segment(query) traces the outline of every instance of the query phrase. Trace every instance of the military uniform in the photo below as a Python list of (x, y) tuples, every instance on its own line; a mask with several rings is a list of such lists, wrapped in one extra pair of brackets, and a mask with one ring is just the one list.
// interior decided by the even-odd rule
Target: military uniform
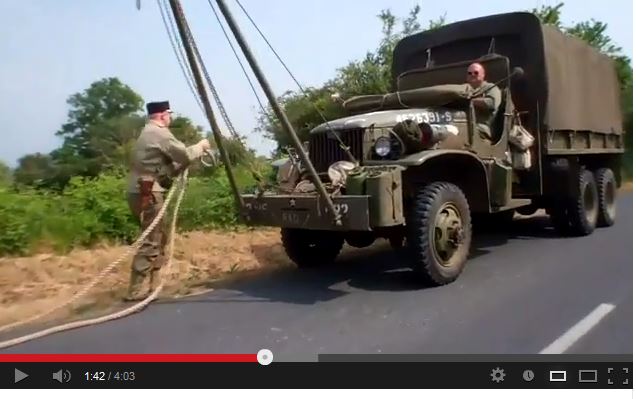
[[(170, 188), (173, 178), (193, 161), (203, 155), (204, 149), (202, 142), (192, 146), (187, 147), (173, 136), (168, 127), (157, 121), (149, 120), (141, 132), (134, 146), (128, 185), (128, 203), (143, 232), (151, 224), (164, 204), (164, 193)], [(133, 300), (142, 299), (156, 287), (158, 272), (165, 262), (165, 247), (167, 243), (167, 219), (163, 218), (143, 242), (132, 262), (129, 290), (127, 300)], [(147, 104), (148, 114), (167, 111), (169, 107), (168, 102)], [(141, 291), (146, 277), (150, 277), (150, 286), (147, 293)]]
[[(480, 96), (476, 97), (485, 100), (488, 109), (479, 108), (475, 107), (475, 114), (477, 129), (483, 139), (492, 140), (491, 125), (500, 106), (502, 101), (502, 97), (501, 90), (496, 86), (484, 80), (479, 87), (472, 90), (481, 92), (489, 90)], [(494, 86), (493, 88), (488, 90), (489, 86)]]

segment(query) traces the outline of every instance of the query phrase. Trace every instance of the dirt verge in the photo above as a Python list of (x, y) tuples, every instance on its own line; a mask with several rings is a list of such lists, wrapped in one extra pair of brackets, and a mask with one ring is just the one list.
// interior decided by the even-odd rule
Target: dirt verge
[[(0, 258), (0, 326), (41, 313), (64, 302), (125, 251), (126, 247), (105, 247), (88, 250), (75, 250), (64, 256), (45, 254), (28, 257)], [(280, 243), (279, 231), (275, 229), (257, 229), (239, 232), (193, 232), (177, 236), (172, 270), (160, 298), (171, 298), (196, 293), (212, 281), (244, 271), (275, 267), (284, 267), (290, 264)], [(125, 295), (130, 269), (130, 259), (126, 259), (112, 274), (108, 276), (85, 297), (69, 308), (55, 313), (50, 318), (61, 319), (74, 318), (80, 315), (106, 309), (121, 303), (121, 298)]]

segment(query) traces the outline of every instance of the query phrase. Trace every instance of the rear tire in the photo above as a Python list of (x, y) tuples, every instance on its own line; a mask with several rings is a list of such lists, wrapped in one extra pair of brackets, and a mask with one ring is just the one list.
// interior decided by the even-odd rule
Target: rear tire
[(300, 268), (312, 268), (332, 263), (336, 259), (344, 244), (344, 238), (341, 233), (332, 231), (325, 231), (287, 228), (281, 228), (281, 238), (283, 246), (288, 257)]
[(583, 236), (591, 234), (594, 230), (596, 226), (598, 218), (599, 201), (598, 192), (594, 176), (590, 170), (581, 170), (579, 174), (579, 187), (576, 201), (573, 201), (568, 211), (568, 216), (574, 235)]
[(472, 234), (470, 210), (468, 202), (462, 191), (455, 185), (444, 182), (436, 182), (417, 189), (414, 201), (408, 214), (407, 227), (407, 245), (413, 259), (413, 270), (428, 283), (435, 285), (443, 285), (455, 281), (464, 269), (470, 248)]
[(601, 168), (596, 171), (595, 178), (598, 190), (599, 206), (598, 220), (597, 227), (608, 227), (614, 225), (616, 218), (616, 206), (617, 184), (613, 171), (608, 168)]
[(550, 210), (550, 214), (552, 222), (555, 228), (560, 234), (570, 236), (583, 236), (591, 234), (596, 227), (599, 214), (599, 197), (595, 177), (589, 170), (581, 169), (578, 175), (578, 184), (576, 197), (562, 200), (560, 203), (554, 204)]

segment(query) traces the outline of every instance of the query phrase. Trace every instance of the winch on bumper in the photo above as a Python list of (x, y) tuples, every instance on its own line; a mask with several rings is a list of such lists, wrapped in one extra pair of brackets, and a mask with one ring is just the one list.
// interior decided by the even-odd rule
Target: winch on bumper
[(297, 228), (317, 230), (369, 231), (374, 228), (400, 225), (404, 223), (402, 196), (402, 168), (397, 166), (362, 166), (347, 174), (345, 187), (331, 196), (336, 211), (341, 217), (342, 224), (338, 226), (324, 201), (317, 194), (296, 193), (286, 194), (266, 193), (262, 195), (242, 195), (244, 203), (243, 214), (244, 221), (249, 225), (272, 226), (287, 228)]

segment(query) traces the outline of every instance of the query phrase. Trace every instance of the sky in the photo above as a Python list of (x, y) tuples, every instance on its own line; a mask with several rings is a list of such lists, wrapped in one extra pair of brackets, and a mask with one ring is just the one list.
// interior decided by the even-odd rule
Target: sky
[[(0, 7), (3, 22), (0, 26), (0, 121), (5, 139), (0, 146), (0, 159), (13, 167), (21, 156), (36, 152), (48, 153), (62, 144), (55, 133), (66, 120), (69, 108), (66, 101), (70, 95), (85, 90), (93, 82), (106, 77), (117, 77), (136, 91), (147, 101), (169, 100), (174, 111), (188, 117), (209, 131), (209, 125), (188, 87), (173, 53), (155, 0), (141, 0), (141, 10), (137, 10), (134, 0), (1, 0)], [(442, 1), (410, 0), (241, 0), (244, 5), (299, 81), (305, 86), (317, 86), (333, 77), (337, 69), (375, 49), (381, 37), (381, 24), (376, 15), (383, 9), (389, 9), (397, 16), (405, 16), (414, 5), (420, 4), (422, 25), (445, 14), (447, 23), (492, 14), (530, 9), (542, 5), (555, 5), (559, 1), (539, 0), (446, 0)], [(275, 144), (256, 131), (258, 104), (231, 51), (206, 0), (182, 0), (183, 7), (214, 83), (233, 123), (239, 132), (248, 137), (248, 144), (260, 154), (269, 154)], [(631, 0), (566, 0), (561, 17), (566, 24), (593, 18), (608, 23), (608, 33), (627, 56), (632, 57), (633, 13)], [(296, 86), (233, 0), (226, 1), (277, 96)], [(265, 97), (259, 87), (260, 98), (265, 103)]]

